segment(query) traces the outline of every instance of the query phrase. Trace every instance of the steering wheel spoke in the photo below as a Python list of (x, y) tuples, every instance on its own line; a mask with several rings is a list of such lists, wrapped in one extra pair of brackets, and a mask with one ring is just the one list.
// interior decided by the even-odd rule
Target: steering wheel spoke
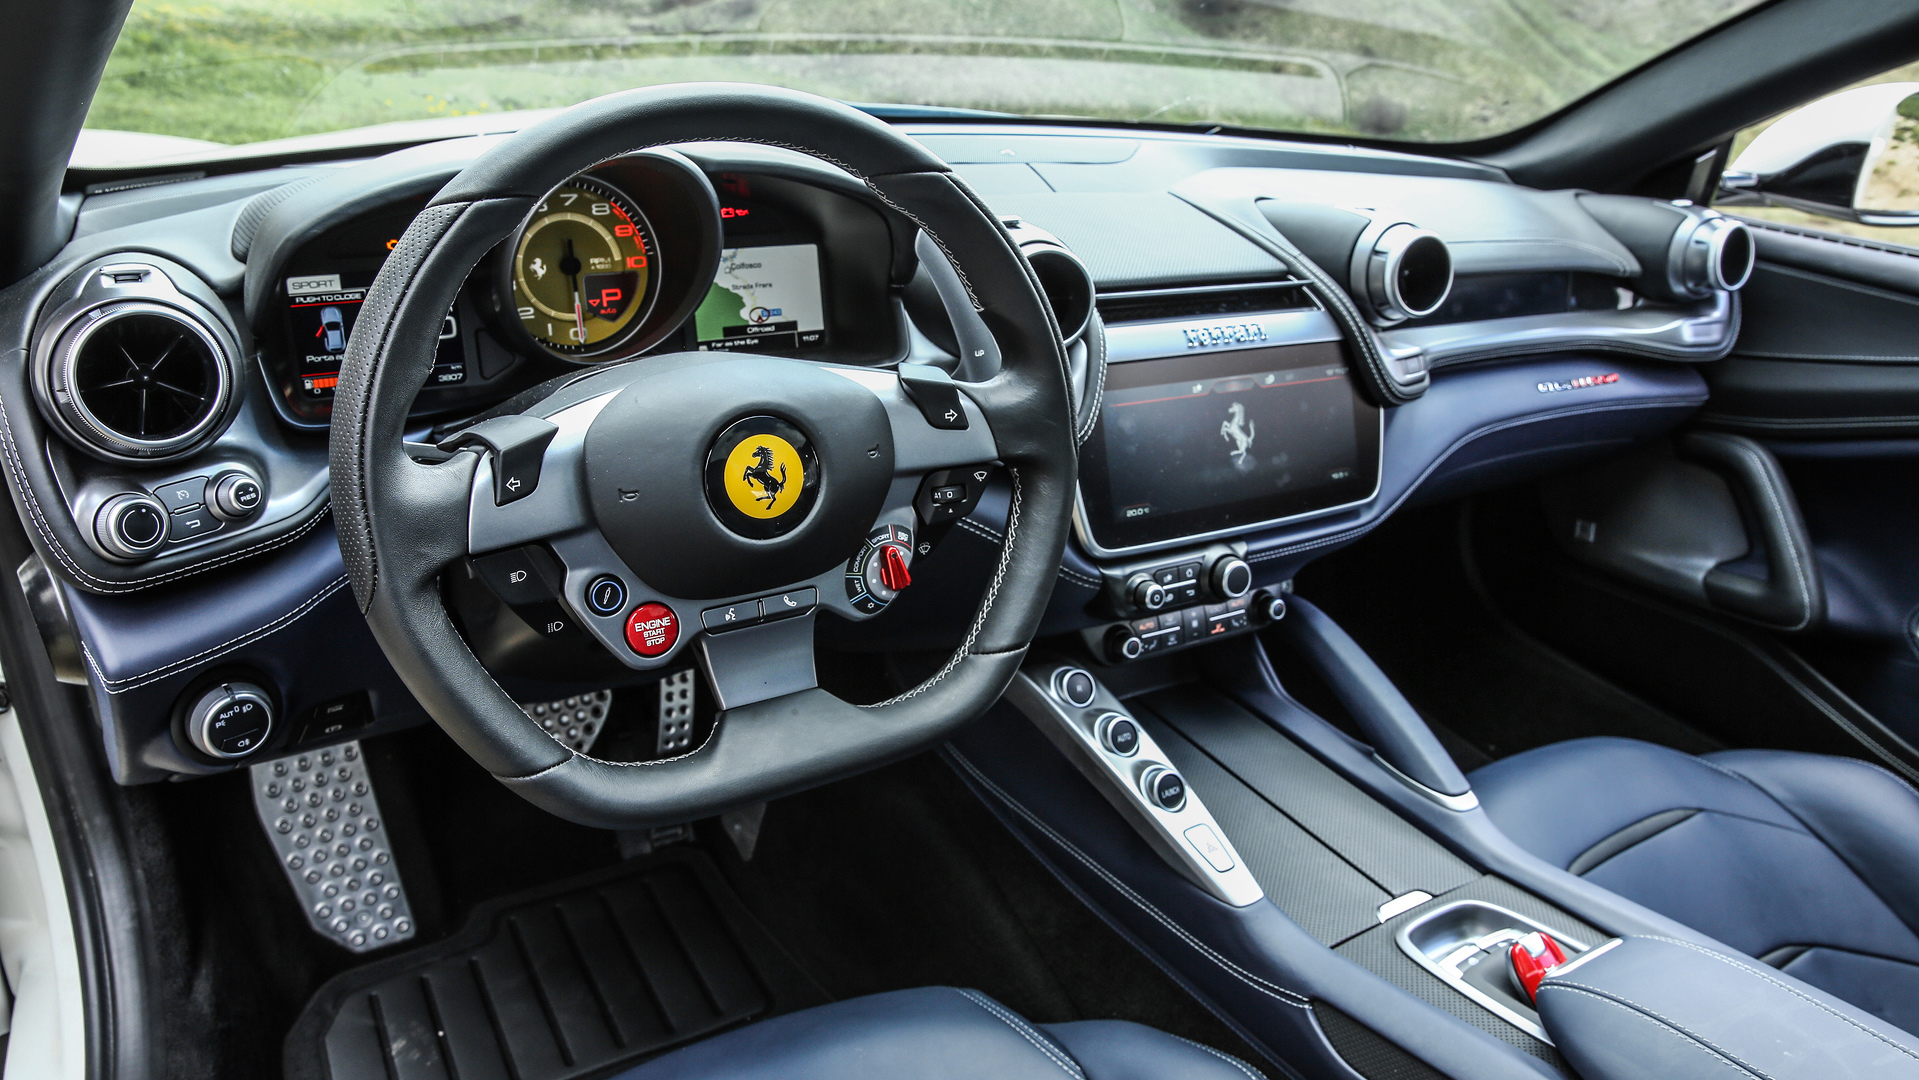
[(779, 612), (771, 621), (701, 635), (698, 646), (701, 666), (720, 710), (732, 710), (817, 687), (814, 641), (815, 610), (810, 608), (791, 617)]
[[(615, 394), (611, 391), (556, 411), (542, 421), (555, 429), (529, 476), (526, 468), (514, 468), (516, 475), (502, 479), (500, 464), (508, 455), (497, 449), (483, 454), (472, 483), (467, 512), (467, 546), (470, 554), (480, 555), (587, 528), (592, 520), (584, 483), (583, 451), (586, 431)], [(484, 440), (466, 440), (466, 435), (484, 425), (456, 433), (441, 446), (484, 444)], [(504, 491), (504, 485), (517, 482), (529, 486), (524, 493)]]

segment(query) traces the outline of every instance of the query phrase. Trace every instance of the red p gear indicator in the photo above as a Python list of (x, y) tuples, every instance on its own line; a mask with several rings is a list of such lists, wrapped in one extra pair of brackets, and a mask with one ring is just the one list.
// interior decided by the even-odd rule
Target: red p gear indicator
[(625, 636), (630, 648), (640, 656), (651, 658), (661, 656), (670, 650), (676, 642), (678, 633), (678, 620), (673, 611), (665, 605), (657, 602), (649, 602), (637, 606), (628, 617), (625, 626)]

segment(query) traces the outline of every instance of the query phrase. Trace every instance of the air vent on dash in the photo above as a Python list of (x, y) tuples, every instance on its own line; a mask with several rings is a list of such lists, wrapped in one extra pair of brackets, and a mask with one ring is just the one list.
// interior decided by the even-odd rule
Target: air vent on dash
[(231, 392), (230, 366), (215, 336), (196, 320), (169, 306), (140, 300), (105, 305), (80, 320), (54, 357), (48, 380), (55, 411), (70, 435), (93, 450), (120, 458), (153, 459), (174, 455), (197, 444), (219, 421)]
[(1105, 324), (1232, 316), (1248, 313), (1308, 309), (1317, 306), (1305, 283), (1296, 279), (1277, 282), (1101, 293), (1097, 300), (1097, 307)]

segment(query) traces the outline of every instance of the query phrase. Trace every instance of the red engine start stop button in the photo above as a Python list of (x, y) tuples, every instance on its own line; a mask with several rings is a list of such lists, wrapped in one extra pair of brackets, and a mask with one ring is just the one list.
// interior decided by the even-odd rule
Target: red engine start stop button
[(626, 620), (625, 635), (627, 642), (634, 652), (644, 657), (658, 657), (669, 651), (677, 641), (678, 621), (673, 611), (665, 605), (657, 602), (647, 602), (636, 607)]

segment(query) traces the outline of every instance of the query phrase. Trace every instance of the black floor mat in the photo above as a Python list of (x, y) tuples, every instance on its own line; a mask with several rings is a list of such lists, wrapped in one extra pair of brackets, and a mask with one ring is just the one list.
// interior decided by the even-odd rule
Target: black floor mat
[(558, 1080), (607, 1074), (617, 1067), (744, 1021), (821, 1003), (828, 996), (800, 971), (736, 898), (702, 852), (679, 848), (589, 876), (481, 906), (453, 938), (345, 973), (321, 987), (287, 1037), (287, 1080)]

